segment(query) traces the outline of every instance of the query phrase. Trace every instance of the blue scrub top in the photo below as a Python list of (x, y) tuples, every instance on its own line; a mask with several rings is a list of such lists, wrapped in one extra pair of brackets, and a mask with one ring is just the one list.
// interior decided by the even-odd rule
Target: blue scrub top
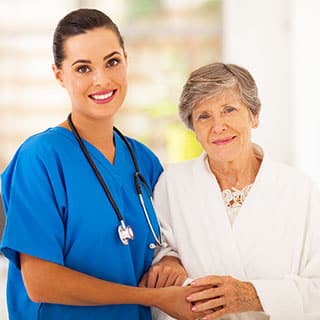
[[(136, 192), (133, 179), (134, 171), (133, 161), (125, 144), (115, 132), (114, 137), (116, 148), (114, 164), (110, 163), (99, 150), (89, 143), (84, 141), (89, 152), (105, 181), (127, 224), (133, 228), (135, 236), (128, 246), (122, 244), (117, 233), (119, 222), (113, 209), (93, 171), (82, 152), (72, 132), (62, 127), (54, 127), (29, 138), (19, 149), (2, 176), (2, 194), (6, 217), (6, 224), (0, 250), (10, 260), (8, 277), (7, 294), (8, 309), (10, 320), (90, 320), (123, 319), (138, 320), (151, 319), (150, 309), (142, 306), (134, 305), (115, 305), (88, 307), (62, 305), (32, 302), (27, 295), (21, 276), (19, 257), (19, 251), (108, 281), (134, 286), (138, 284), (141, 277), (150, 267), (154, 251), (148, 247), (150, 243), (154, 242)], [(141, 172), (152, 191), (162, 170), (159, 160), (147, 147), (132, 139), (128, 139), (134, 150)], [(155, 230), (159, 232), (153, 209), (148, 198), (144, 197)]]

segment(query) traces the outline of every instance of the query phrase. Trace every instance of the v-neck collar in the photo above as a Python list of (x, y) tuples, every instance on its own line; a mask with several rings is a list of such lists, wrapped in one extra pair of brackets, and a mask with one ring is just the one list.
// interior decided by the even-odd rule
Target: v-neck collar
[(266, 174), (269, 169), (271, 162), (268, 155), (264, 155), (258, 172), (256, 178), (250, 191), (238, 213), (238, 215), (232, 227), (227, 215), (225, 206), (219, 185), (216, 178), (213, 173), (207, 169), (205, 161), (206, 153), (203, 153), (198, 159), (194, 168), (196, 174), (199, 178), (199, 183), (198, 190), (206, 190), (204, 200), (201, 205), (206, 213), (203, 217), (203, 223), (211, 226), (213, 219), (209, 212), (213, 210), (216, 218), (215, 223), (221, 224), (221, 230), (225, 230), (224, 239), (229, 245), (230, 251), (234, 265), (238, 266), (237, 270), (239, 278), (245, 278), (246, 276), (244, 265), (243, 253), (246, 252), (245, 259), (247, 261), (249, 249), (255, 246), (255, 233), (259, 233), (259, 228), (251, 228), (262, 220), (259, 214), (264, 211), (259, 207), (263, 205), (265, 199), (263, 199), (263, 189), (267, 179), (273, 179)]
[[(94, 159), (94, 160), (99, 162), (105, 168), (114, 172), (118, 171), (119, 167), (121, 167), (121, 162), (122, 154), (124, 151), (125, 146), (124, 143), (118, 134), (114, 132), (115, 153), (114, 162), (115, 163), (111, 163), (103, 154), (100, 150), (99, 150), (92, 144), (85, 139), (82, 138), (83, 143), (84, 141), (85, 146), (90, 154)], [(71, 130), (60, 126), (58, 126), (50, 129), (62, 134), (68, 138), (72, 140), (78, 145), (79, 145)]]
[(220, 197), (218, 197), (223, 205), (223, 214), (224, 212), (227, 219), (231, 229), (235, 229), (235, 227), (239, 222), (239, 220), (244, 219), (245, 214), (242, 212), (247, 212), (247, 206), (251, 206), (252, 198), (256, 200), (256, 189), (259, 189), (260, 183), (261, 178), (264, 174), (266, 163), (270, 162), (268, 155), (265, 155), (264, 151), (258, 144), (254, 144), (254, 152), (257, 157), (261, 159), (261, 162), (259, 170), (247, 196), (239, 210), (232, 226), (230, 222), (227, 214), (225, 205), (220, 187), (218, 182), (215, 176), (210, 169), (208, 161), (208, 155), (204, 152), (202, 153), (199, 159), (201, 159), (204, 167), (204, 171), (206, 171), (208, 175), (213, 181), (215, 186), (215, 190), (219, 193)]
[[(215, 176), (207, 170), (205, 160), (206, 155), (204, 152), (196, 162), (193, 168), (194, 172), (193, 175), (197, 178), (196, 183), (198, 183), (197, 190), (204, 190), (203, 195), (200, 197), (204, 200), (198, 204), (203, 208), (198, 211), (203, 212), (201, 224), (205, 226), (211, 226), (212, 224), (219, 226), (219, 230), (223, 233), (223, 241), (221, 237), (216, 238), (213, 234), (212, 237), (213, 241), (225, 243), (225, 255), (230, 259), (226, 265), (232, 266), (235, 276), (240, 279), (245, 279), (245, 273), (239, 252), (227, 214), (219, 186)], [(209, 235), (210, 239), (211, 235)]]

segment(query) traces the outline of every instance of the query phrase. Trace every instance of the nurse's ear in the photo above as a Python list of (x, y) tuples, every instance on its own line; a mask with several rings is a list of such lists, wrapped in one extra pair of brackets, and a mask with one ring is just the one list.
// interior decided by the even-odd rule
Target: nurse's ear
[(54, 63), (52, 66), (52, 68), (53, 72), (56, 79), (60, 84), (61, 86), (65, 88), (64, 81), (63, 73), (62, 69), (58, 68)]
[(128, 65), (128, 54), (125, 50), (124, 52), (124, 56), (126, 64), (127, 67)]

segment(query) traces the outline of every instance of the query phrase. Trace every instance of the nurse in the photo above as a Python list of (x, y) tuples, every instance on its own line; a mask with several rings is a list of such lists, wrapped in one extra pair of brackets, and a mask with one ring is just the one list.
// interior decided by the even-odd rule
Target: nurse
[[(57, 80), (68, 92), (71, 102), (71, 115), (59, 125), (28, 138), (18, 150), (2, 176), (3, 202), (7, 220), (0, 251), (10, 260), (7, 291), (9, 318), (13, 320), (116, 319), (151, 320), (149, 306), (156, 306), (177, 318), (194, 319), (199, 316), (192, 312), (190, 303), (184, 297), (198, 289), (175, 287), (160, 289), (137, 288), (140, 278), (150, 267), (156, 243), (163, 245), (159, 236), (159, 228), (149, 197), (162, 170), (159, 160), (147, 147), (132, 139), (123, 137), (113, 129), (113, 120), (124, 100), (127, 90), (127, 56), (122, 38), (116, 25), (102, 12), (91, 9), (80, 9), (70, 13), (60, 21), (55, 31), (53, 44), (54, 60), (53, 71)], [(178, 270), (166, 285), (179, 283), (184, 271), (178, 260), (170, 258), (169, 267), (174, 264), (173, 270)], [(135, 188), (135, 162), (139, 168), (138, 180), (150, 221), (146, 217)]]
[[(320, 193), (314, 183), (297, 169), (275, 161), (250, 139), (252, 130), (258, 127), (261, 106), (255, 81), (246, 69), (232, 64), (214, 63), (202, 67), (191, 73), (182, 91), (179, 107), (180, 115), (187, 127), (193, 130), (204, 151), (199, 158), (168, 166), (159, 179), (154, 192), (155, 205), (168, 246), (159, 250), (156, 261), (167, 255), (179, 257), (191, 279), (191, 286), (209, 285), (208, 289), (188, 296), (188, 300), (194, 304), (194, 312), (206, 311), (207, 315), (201, 319), (246, 320), (270, 319), (275, 320), (316, 320), (320, 318)], [(153, 278), (157, 278), (157, 269), (153, 266), (143, 279)]]

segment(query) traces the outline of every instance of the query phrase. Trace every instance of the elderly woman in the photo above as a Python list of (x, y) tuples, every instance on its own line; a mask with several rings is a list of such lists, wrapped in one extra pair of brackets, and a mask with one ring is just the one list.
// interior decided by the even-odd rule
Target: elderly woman
[(271, 320), (285, 320), (320, 319), (320, 194), (310, 180), (294, 168), (274, 162), (260, 147), (251, 141), (251, 130), (259, 125), (260, 103), (255, 82), (249, 72), (243, 68), (233, 64), (213, 63), (192, 72), (183, 89), (179, 106), (181, 119), (194, 133), (205, 151), (199, 158), (169, 166), (161, 176), (155, 191), (155, 203), (163, 228), (168, 247), (159, 251), (156, 256), (154, 265), (145, 278), (163, 281), (157, 262), (167, 255), (180, 258), (190, 278), (194, 279), (192, 286), (208, 285), (207, 289), (186, 297), (195, 312), (204, 311), (208, 314), (203, 319), (258, 319), (270, 316)]

